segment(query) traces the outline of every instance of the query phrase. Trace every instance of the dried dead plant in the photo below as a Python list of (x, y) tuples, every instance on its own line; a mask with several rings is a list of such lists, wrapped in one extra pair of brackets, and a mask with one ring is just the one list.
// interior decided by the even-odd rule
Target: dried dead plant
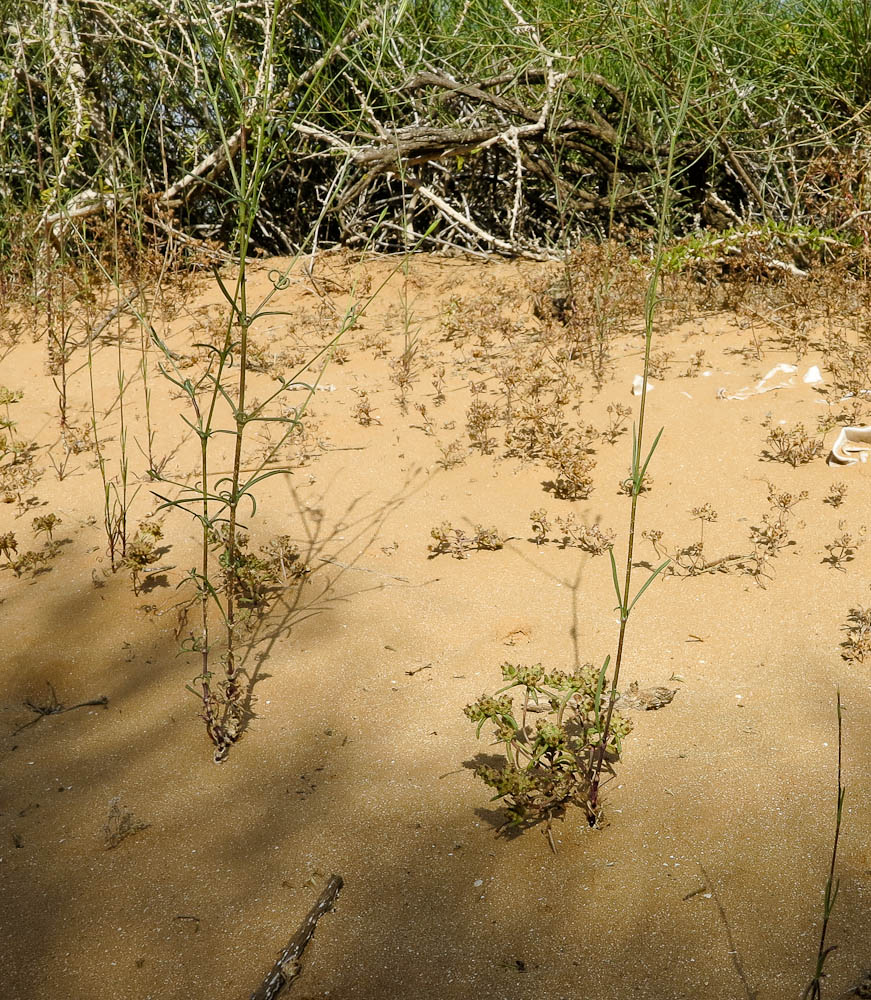
[(447, 470), (463, 464), (466, 460), (467, 456), (467, 451), (466, 447), (461, 439), (457, 439), (445, 445), (439, 445), (440, 456), (438, 463), (442, 469)]
[(374, 423), (381, 424), (380, 418), (373, 412), (372, 403), (366, 390), (356, 390), (359, 399), (352, 409), (352, 414), (357, 423), (363, 426), (370, 426)]
[(104, 849), (109, 850), (116, 848), (126, 839), (148, 828), (150, 824), (139, 819), (128, 809), (121, 806), (120, 796), (115, 796), (109, 801), (107, 818), (102, 829), (102, 834)]
[(530, 517), (533, 540), (540, 545), (550, 541), (550, 532), (556, 528), (561, 534), (554, 540), (563, 548), (576, 547), (595, 556), (604, 554), (613, 548), (616, 536), (610, 529), (602, 529), (597, 523), (589, 526), (577, 523), (573, 513), (569, 512), (565, 517), (555, 516), (552, 523), (546, 510), (539, 509), (531, 512)]
[(642, 535), (650, 541), (658, 557), (668, 557), (670, 561), (667, 574), (690, 577), (713, 572), (727, 572), (734, 570), (751, 575), (760, 586), (771, 574), (771, 561), (786, 548), (795, 544), (792, 536), (794, 508), (809, 497), (807, 491), (796, 494), (785, 491), (779, 492), (773, 484), (768, 483), (768, 511), (763, 513), (759, 524), (751, 526), (749, 534), (750, 549), (710, 558), (705, 551), (704, 525), (715, 523), (719, 516), (709, 503), (691, 509), (691, 516), (700, 523), (700, 538), (686, 546), (671, 551), (663, 542), (663, 531), (648, 528)]
[(847, 522), (842, 520), (838, 525), (840, 533), (834, 540), (824, 546), (828, 555), (823, 561), (836, 569), (846, 572), (845, 564), (851, 562), (855, 557), (858, 548), (864, 544), (866, 532), (866, 526), (860, 526), (855, 535), (846, 530)]
[(823, 451), (824, 441), (822, 436), (814, 436), (807, 431), (803, 423), (799, 423), (788, 429), (780, 425), (769, 426), (766, 442), (769, 448), (763, 451), (762, 456), (772, 461), (787, 463), (795, 467), (802, 464), (807, 464), (820, 455)]
[(867, 608), (860, 605), (850, 609), (848, 613), (846, 622), (841, 629), (847, 634), (841, 645), (843, 658), (848, 661), (863, 663), (867, 657), (871, 656), (871, 608)]
[(502, 549), (507, 538), (494, 527), (486, 528), (476, 524), (471, 534), (467, 534), (463, 529), (454, 527), (448, 522), (443, 522), (440, 526), (432, 528), (430, 533), (433, 541), (428, 547), (430, 558), (443, 554), (448, 554), (458, 559), (467, 559), (471, 551), (482, 550), (492, 551)]

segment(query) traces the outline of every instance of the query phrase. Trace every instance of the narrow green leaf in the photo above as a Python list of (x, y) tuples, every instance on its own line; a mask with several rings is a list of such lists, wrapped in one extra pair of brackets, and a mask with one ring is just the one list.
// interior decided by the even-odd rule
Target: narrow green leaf
[(613, 548), (609, 548), (609, 555), (611, 563), (613, 581), (618, 601), (618, 606), (622, 615), (623, 609), (623, 599), (621, 593), (616, 562), (613, 552)]
[(630, 612), (645, 591), (655, 579), (669, 564), (671, 560), (667, 559), (658, 567), (654, 570), (642, 586), (638, 592), (627, 610), (627, 616)]
[(641, 471), (641, 478), (642, 480), (655, 450), (659, 442), (664, 430), (664, 427), (659, 430), (656, 436)]
[(212, 272), (220, 290), (231, 307), (234, 317), (239, 318), (240, 314), (235, 298), (229, 292), (223, 280), (217, 267), (213, 267)]
[(632, 431), (632, 462), (631, 473), (633, 480), (635, 479), (639, 461), (638, 446), (637, 430), (635, 422), (633, 420)]
[(605, 678), (608, 667), (610, 663), (610, 654), (608, 654), (599, 673), (597, 681), (597, 685), (594, 702), (595, 720), (597, 729), (600, 724), (600, 711), (601, 697), (604, 686)]

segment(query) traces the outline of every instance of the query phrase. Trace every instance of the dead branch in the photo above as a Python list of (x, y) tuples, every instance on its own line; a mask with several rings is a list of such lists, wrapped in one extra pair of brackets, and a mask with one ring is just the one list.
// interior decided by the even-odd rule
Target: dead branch
[(50, 694), (49, 700), (42, 705), (29, 699), (24, 701), (24, 706), (35, 714), (35, 718), (19, 727), (13, 732), (13, 736), (34, 725), (45, 717), (75, 710), (82, 707), (95, 706), (107, 707), (108, 703), (108, 697), (102, 696), (70, 706), (66, 706), (58, 700), (55, 690), (51, 682), (47, 682)]
[(304, 951), (314, 933), (318, 920), (332, 908), (344, 884), (341, 876), (333, 875), (296, 932), (279, 955), (271, 970), (262, 983), (250, 996), (250, 1000), (274, 1000), (285, 987), (290, 985), (301, 973), (301, 958)]
[[(243, 125), (232, 134), (221, 147), (214, 150), (200, 161), (191, 171), (164, 191), (159, 198), (167, 205), (177, 204), (180, 196), (189, 197), (191, 189), (206, 180), (214, 180), (225, 168), (241, 147), (243, 137), (248, 125)], [(279, 92), (271, 103), (272, 110), (288, 104), (298, 90), (312, 82), (325, 67), (337, 56), (345, 57), (344, 50), (369, 29), (372, 19), (368, 16), (332, 46), (288, 87)]]

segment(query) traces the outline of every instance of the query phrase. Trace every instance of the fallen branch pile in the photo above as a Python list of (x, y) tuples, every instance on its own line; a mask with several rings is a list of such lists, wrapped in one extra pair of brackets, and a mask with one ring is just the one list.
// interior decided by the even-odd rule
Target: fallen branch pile
[[(23, 0), (0, 13), (0, 61), (11, 70), (0, 79), (0, 202), (5, 202), (0, 244), (12, 245), (25, 225), (36, 255), (89, 227), (92, 239), (105, 218), (136, 219), (152, 239), (227, 245), (234, 206), (228, 174), (239, 166), (252, 127), (268, 128), (272, 169), (257, 207), (256, 243), (269, 253), (339, 242), (386, 250), (415, 245), (544, 257), (580, 236), (645, 230), (655, 221), (670, 120), (689, 73), (691, 101), (676, 149), (675, 228), (733, 227), (763, 218), (833, 228), (854, 239), (868, 238), (869, 111), (839, 78), (822, 83), (807, 76), (806, 64), (775, 58), (754, 62), (740, 53), (733, 25), (711, 24), (695, 60), (687, 58), (694, 40), (692, 19), (628, 27), (606, 3), (579, 20), (554, 10), (536, 22), (511, 0), (478, 6), (471, 0), (443, 5), (443, 16), (372, 2), (323, 10), (306, 1), (280, 6), (275, 33), (270, 33), (272, 5), (264, 0), (239, 5), (147, 0), (146, 6), (96, 0)], [(232, 107), (221, 79), (207, 79), (203, 46), (216, 30), (225, 39), (252, 112), (226, 129), (215, 109)], [(777, 31), (778, 7), (741, 31)]]

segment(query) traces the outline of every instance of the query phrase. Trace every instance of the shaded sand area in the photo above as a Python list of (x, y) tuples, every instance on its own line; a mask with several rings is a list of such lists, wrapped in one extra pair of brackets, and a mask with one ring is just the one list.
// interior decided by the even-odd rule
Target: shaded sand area
[[(359, 261), (341, 254), (320, 257), (312, 280), (298, 267), (272, 301), (278, 311), (255, 326), (251, 392), (260, 398), (333, 337), (354, 295), (377, 294), (322, 373), (301, 432), (278, 450), (293, 471), (260, 484), (256, 514), (245, 521), (253, 550), (288, 534), (313, 572), (278, 589), (243, 641), (251, 718), (224, 764), (216, 766), (188, 684), (200, 667), (180, 646), (192, 627), (180, 614), (184, 578), (197, 560), (195, 521), (176, 509), (163, 512), (162, 554), (136, 594), (128, 571), (110, 572), (94, 447), (69, 456), (62, 481), (51, 464), (64, 458), (45, 344), (26, 323), (3, 353), (2, 384), (24, 394), (9, 410), (41, 476), (0, 508), (0, 533), (15, 532), (20, 552), (44, 544), (31, 533), (32, 518), (55, 512), (58, 553), (42, 568), (0, 572), (0, 945), (8, 1000), (247, 998), (333, 872), (346, 879), (336, 910), (321, 921), (290, 995), (302, 998), (711, 998), (797, 998), (813, 971), (835, 819), (838, 687), (843, 701), (845, 803), (828, 993), (848, 988), (871, 959), (870, 663), (844, 657), (848, 611), (867, 604), (871, 546), (857, 544), (870, 517), (868, 465), (830, 469), (824, 458), (841, 424), (870, 416), (850, 379), (869, 358), (850, 349), (869, 320), (867, 288), (851, 281), (792, 303), (778, 280), (741, 288), (680, 286), (657, 322), (655, 387), (648, 397), (648, 436), (665, 427), (639, 507), (636, 584), (660, 561), (644, 530), (673, 555), (700, 539), (691, 510), (709, 504), (718, 518), (704, 523), (704, 560), (654, 582), (632, 614), (620, 687), (666, 685), (678, 693), (659, 711), (628, 711), (635, 725), (604, 796), (604, 828), (590, 832), (579, 808), (554, 823), (554, 855), (540, 826), (511, 839), (495, 833), (505, 817), (468, 765), (492, 749), (462, 714), (465, 704), (500, 687), (504, 660), (570, 670), (614, 652), (618, 625), (608, 556), (588, 553), (554, 525), (556, 517), (614, 532), (617, 563), (625, 559), (632, 418), (603, 436), (621, 406), (638, 409), (630, 388), (641, 367), (640, 305), (645, 274), (625, 263), (614, 286), (582, 270), (583, 294), (597, 295), (581, 328), (562, 312), (558, 265), (416, 258)], [(97, 421), (110, 476), (118, 474), (121, 443), (117, 364), (122, 364), (132, 527), (159, 507), (150, 482), (139, 329), (125, 312), (92, 345)], [(184, 371), (197, 372), (225, 307), (208, 275), (182, 290), (155, 324)], [(158, 352), (147, 351), (154, 462), (168, 478), (196, 482), (196, 443), (180, 416), (184, 402), (157, 371)], [(589, 484), (565, 499), (522, 411), (539, 399), (587, 434)], [(768, 487), (797, 497), (780, 550), (757, 572), (752, 538), (774, 515)], [(507, 539), (502, 550), (433, 555), (431, 531), (446, 522), (469, 536), (492, 525)], [(91, 419), (86, 346), (79, 345), (70, 360), (70, 423), (86, 429)], [(796, 465), (772, 460), (783, 435), (802, 423), (813, 446), (824, 415), (833, 418), (816, 455)], [(778, 364), (797, 365), (792, 386), (733, 400)], [(107, 815), (115, 798), (137, 830), (107, 848)], [(249, 293), (255, 301), (289, 261), (267, 261), (253, 267)], [(277, 424), (251, 428), (251, 464), (278, 442)], [(529, 512), (544, 509), (552, 526), (547, 542), (536, 544)], [(215, 441), (214, 472), (230, 469), (230, 437)], [(824, 382), (801, 381), (815, 364)]]

